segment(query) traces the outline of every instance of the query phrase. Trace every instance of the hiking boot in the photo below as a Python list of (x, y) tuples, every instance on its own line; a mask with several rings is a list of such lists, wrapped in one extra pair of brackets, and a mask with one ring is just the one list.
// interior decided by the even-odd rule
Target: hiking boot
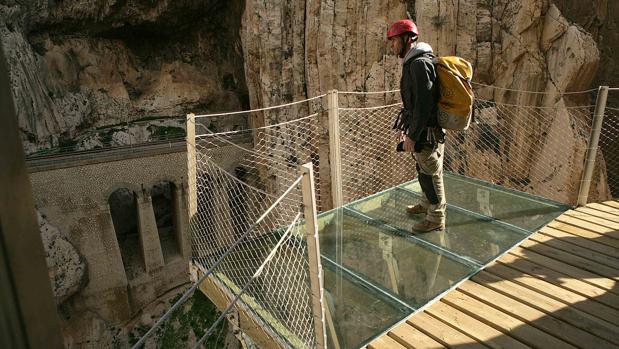
[(444, 223), (436, 222), (429, 221), (424, 219), (423, 221), (415, 223), (411, 229), (415, 232), (421, 232), (423, 233), (438, 230), (443, 230), (445, 229), (445, 225)]
[(407, 213), (410, 214), (417, 214), (426, 213), (427, 211), (427, 207), (425, 207), (419, 204), (415, 204), (417, 205), (408, 205), (406, 209)]

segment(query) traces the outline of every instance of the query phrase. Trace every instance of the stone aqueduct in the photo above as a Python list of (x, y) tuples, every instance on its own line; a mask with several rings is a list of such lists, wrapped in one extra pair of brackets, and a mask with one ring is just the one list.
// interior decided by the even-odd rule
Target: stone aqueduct
[(188, 282), (189, 276), (190, 243), (188, 230), (187, 197), (187, 158), (184, 141), (180, 147), (143, 153), (132, 151), (111, 156), (96, 156), (80, 160), (74, 157), (55, 161), (49, 165), (30, 163), (30, 175), (37, 210), (54, 226), (66, 233), (86, 266), (86, 272), (78, 292), (70, 300), (68, 313), (75, 314), (94, 312), (98, 318), (110, 323), (123, 323), (137, 314), (140, 310), (166, 293)]

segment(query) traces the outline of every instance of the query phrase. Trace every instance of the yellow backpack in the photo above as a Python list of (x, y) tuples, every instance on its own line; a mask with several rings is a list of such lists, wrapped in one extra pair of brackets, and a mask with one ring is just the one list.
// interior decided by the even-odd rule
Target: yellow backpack
[(471, 83), (473, 72), (472, 65), (467, 61), (459, 57), (453, 56), (447, 56), (443, 57), (437, 57), (434, 61), (436, 68), (439, 82), (440, 96), (438, 103), (438, 124), (443, 128), (453, 130), (465, 130), (469, 127), (472, 117), (474, 96)]

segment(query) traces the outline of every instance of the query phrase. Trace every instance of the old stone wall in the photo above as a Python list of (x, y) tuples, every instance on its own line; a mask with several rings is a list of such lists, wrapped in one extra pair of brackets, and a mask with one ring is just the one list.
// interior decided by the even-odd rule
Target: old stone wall
[[(189, 238), (185, 188), (187, 172), (186, 152), (177, 152), (102, 163), (61, 168), (30, 173), (35, 203), (42, 216), (42, 232), (48, 253), (48, 263), (62, 320), (65, 342), (70, 346), (82, 346), (89, 342), (104, 347), (110, 347), (123, 326), (143, 309), (169, 291), (189, 282)], [(164, 261), (165, 246), (161, 243), (150, 198), (150, 190), (164, 180), (175, 184), (177, 195), (181, 201), (180, 211), (173, 213), (179, 216), (178, 228), (180, 232), (176, 257)], [(127, 268), (128, 256), (121, 253), (123, 243), (115, 230), (110, 207), (110, 195), (120, 188), (128, 188), (136, 197), (139, 222), (140, 245), (136, 242), (132, 258), (137, 260), (132, 271)]]

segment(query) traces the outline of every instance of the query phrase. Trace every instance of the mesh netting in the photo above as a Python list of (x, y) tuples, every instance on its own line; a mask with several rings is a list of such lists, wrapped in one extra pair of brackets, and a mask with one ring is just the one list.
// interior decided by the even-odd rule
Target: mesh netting
[(416, 174), (414, 161), (410, 153), (396, 152), (397, 142), (394, 138), (393, 124), (401, 108), (401, 103), (388, 106), (360, 108), (340, 108), (339, 112), (340, 128), (340, 141), (342, 176), (341, 180), (343, 201), (347, 203), (387, 189), (415, 178)]
[(446, 156), (445, 169), (470, 177), (484, 180), (506, 187), (526, 192), (568, 204), (575, 204), (577, 197), (589, 137), (592, 108), (588, 106), (580, 107), (541, 107), (501, 104), (485, 100), (476, 100), (476, 122), (465, 132), (450, 132), (446, 146)]
[[(284, 343), (301, 348), (313, 348), (315, 344), (308, 257), (304, 225), (292, 222), (303, 209), (303, 200), (299, 182), (299, 164), (312, 163), (315, 173), (316, 198), (320, 198), (320, 137), (319, 112), (280, 123), (251, 129), (213, 133), (208, 131), (206, 122), (196, 117), (195, 163), (190, 164), (190, 171), (195, 168), (195, 213), (191, 221), (193, 261), (206, 268), (212, 266), (232, 244), (236, 242), (246, 231), (250, 231), (245, 240), (227, 256), (216, 270), (216, 274), (223, 285), (233, 294), (238, 294), (245, 284), (249, 285), (240, 301)], [(277, 250), (258, 277), (252, 278), (255, 272), (271, 252), (292, 223), (291, 234)], [(263, 120), (281, 119), (283, 113), (293, 114), (282, 110), (261, 111)], [(258, 225), (251, 226), (279, 199), (278, 203)], [(277, 112), (279, 117), (269, 116)], [(314, 111), (311, 106), (304, 110)]]
[(619, 198), (619, 157), (616, 155), (619, 154), (619, 108), (610, 107), (606, 107), (606, 110), (600, 136), (599, 145), (599, 150), (601, 154), (598, 154), (598, 166), (603, 169), (602, 173), (606, 172), (606, 178), (601, 176), (600, 180), (603, 184), (605, 178), (606, 179), (610, 192), (606, 198), (599, 199), (614, 199)]
[[(465, 131), (448, 131), (446, 141), (445, 170), (488, 181), (503, 186), (571, 204), (576, 202), (589, 134), (592, 110), (591, 106), (575, 107), (541, 107), (505, 104), (487, 100), (477, 99), (475, 105), (477, 122)], [(410, 154), (396, 153), (392, 127), (400, 110), (401, 104), (387, 106), (358, 108), (340, 108), (340, 137), (342, 165), (342, 183), (344, 203), (364, 197), (410, 180), (416, 177), (414, 162)]]
[(198, 148), (196, 152), (197, 158), (197, 210), (191, 222), (193, 261), (206, 268), (212, 266), (235, 241), (239, 240), (245, 232), (250, 231), (242, 243), (226, 256), (214, 273), (233, 294), (238, 293), (244, 285), (249, 284), (242, 301), (250, 308), (284, 340), (294, 342), (296, 347), (313, 347), (314, 333), (307, 253), (303, 232), (298, 224), (292, 226), (292, 231), (259, 276), (253, 280), (253, 275), (281, 238), (287, 227), (294, 223), (295, 217), (302, 209), (299, 200), (301, 193), (298, 183), (293, 183), (294, 187), (266, 216), (256, 227), (250, 228), (278, 198), (248, 185), (219, 167)]

